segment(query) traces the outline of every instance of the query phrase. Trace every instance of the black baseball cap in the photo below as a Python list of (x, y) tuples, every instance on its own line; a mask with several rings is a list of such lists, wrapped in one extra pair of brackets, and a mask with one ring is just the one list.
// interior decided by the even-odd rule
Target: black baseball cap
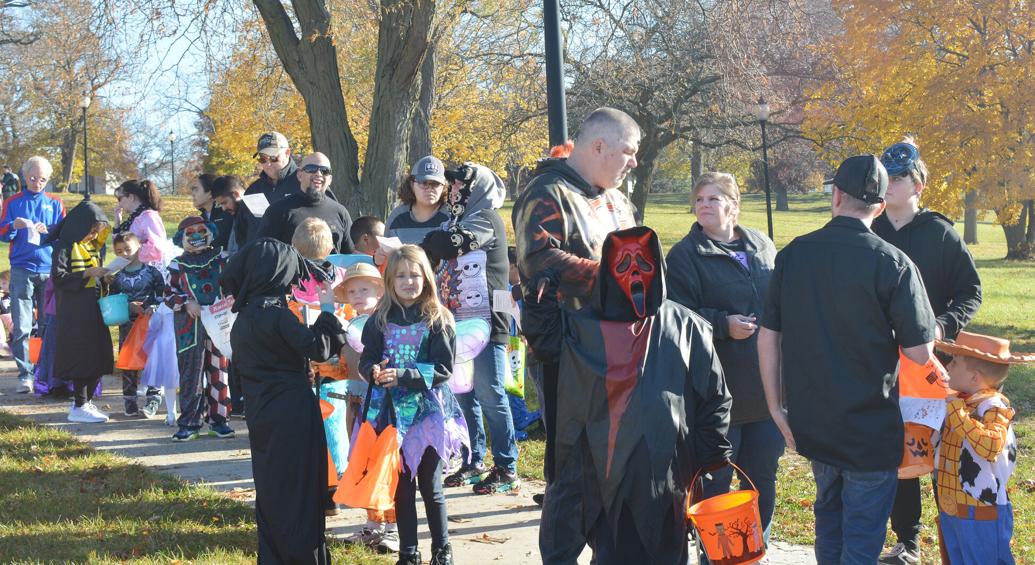
[(869, 204), (883, 203), (888, 185), (888, 172), (875, 155), (859, 155), (848, 158), (840, 164), (834, 177), (825, 181), (825, 184), (832, 184), (840, 190)]

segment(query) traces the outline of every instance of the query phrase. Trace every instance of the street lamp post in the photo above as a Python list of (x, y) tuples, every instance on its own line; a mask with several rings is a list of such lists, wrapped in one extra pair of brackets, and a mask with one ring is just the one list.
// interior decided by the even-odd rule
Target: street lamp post
[(174, 143), (176, 139), (176, 135), (171, 130), (168, 136), (168, 140), (170, 144), (170, 159), (171, 181), (171, 193), (175, 193), (175, 164)]
[(767, 134), (766, 127), (770, 111), (769, 105), (766, 102), (763, 97), (760, 97), (755, 109), (755, 116), (759, 122), (761, 130), (763, 161), (764, 185), (766, 200), (767, 221), (768, 233), (769, 238), (773, 241), (773, 229), (772, 210), (767, 149)]
[(551, 147), (566, 143), (567, 137), (566, 104), (564, 86), (564, 67), (560, 27), (559, 0), (544, 0), (543, 4), (544, 14), (544, 48), (547, 84), (547, 102), (549, 141)]
[(91, 196), (89, 171), (88, 166), (88, 141), (87, 118), (87, 110), (91, 103), (90, 96), (84, 93), (79, 100), (78, 104), (82, 111), (82, 120), (84, 149), (83, 153), (84, 167), (84, 181), (83, 185), (84, 195), (84, 200), (90, 200)]

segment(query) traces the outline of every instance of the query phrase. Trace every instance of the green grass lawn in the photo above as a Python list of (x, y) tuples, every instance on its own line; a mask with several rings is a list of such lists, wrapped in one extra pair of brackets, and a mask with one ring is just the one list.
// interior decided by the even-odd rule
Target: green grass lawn
[[(253, 510), (242, 503), (203, 487), (192, 486), (105, 452), (98, 452), (60, 429), (29, 424), (25, 420), (0, 412), (0, 563), (70, 562), (81, 563), (168, 563), (247, 564), (255, 562), (256, 534)], [(331, 544), (334, 562), (362, 565), (384, 565), (393, 561), (368, 551)]]
[[(250, 511), (209, 491), (190, 488), (106, 454), (94, 453), (60, 432), (25, 425), (0, 414), (0, 511), (0, 562), (45, 559), (86, 560), (94, 550), (97, 561), (117, 561), (137, 554), (146, 562), (190, 559), (205, 562), (245, 562), (253, 559), (254, 531)], [(1035, 263), (1004, 261), (1005, 241), (1001, 227), (985, 221), (978, 226), (981, 244), (971, 247), (983, 281), (984, 303), (970, 329), (1011, 338), (1015, 350), (1035, 353)], [(1015, 510), (1015, 554), (1018, 562), (1035, 562), (1035, 463), (1032, 459), (1035, 430), (1035, 367), (1016, 366), (1004, 388), (1018, 412), (1015, 428), (1020, 444), (1017, 470), (1012, 482), (1011, 495)], [(812, 505), (814, 490), (808, 462), (794, 454), (782, 458), (773, 535), (778, 539), (807, 544), (813, 541)], [(775, 239), (778, 247), (830, 220), (829, 196), (819, 194), (791, 196), (791, 212), (774, 212)], [(666, 249), (683, 237), (694, 221), (685, 194), (653, 196), (645, 221), (658, 232)], [(522, 443), (518, 471), (525, 477), (542, 479), (543, 442), (541, 433), (533, 432), (533, 439)], [(745, 195), (741, 223), (765, 231), (764, 199), (759, 195)], [(189, 198), (167, 198), (163, 216), (171, 236), (178, 221), (191, 212)], [(928, 491), (924, 514), (926, 555), (934, 556), (933, 502)], [(348, 563), (380, 562), (374, 556), (349, 556)], [(110, 213), (115, 201), (108, 196), (96, 200)], [(526, 386), (531, 406), (536, 404), (534, 387)], [(7, 254), (0, 251), (0, 268), (6, 268)], [(509, 226), (510, 204), (501, 212)]]

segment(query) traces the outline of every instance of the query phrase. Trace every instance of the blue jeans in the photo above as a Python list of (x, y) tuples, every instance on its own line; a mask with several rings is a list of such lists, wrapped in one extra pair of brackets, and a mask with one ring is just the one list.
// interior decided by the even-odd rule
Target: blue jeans
[(33, 364), (29, 361), (28, 348), (28, 339), (32, 331), (34, 319), (34, 309), (43, 312), (43, 297), (45, 284), (49, 278), (49, 273), (36, 273), (20, 267), (11, 267), (10, 284), (12, 319), (12, 350), (18, 370), (19, 379), (33, 378)]
[[(939, 517), (942, 540), (946, 548), (950, 563), (954, 565), (1014, 565), (1015, 561), (1010, 546), (1013, 530), (1012, 504), (997, 505), (997, 519), (986, 521), (960, 518), (939, 511)], [(972, 507), (968, 509), (968, 516), (973, 516), (974, 511)]]
[[(762, 421), (730, 426), (727, 436), (732, 445), (732, 461), (742, 468), (749, 478), (753, 481), (759, 492), (759, 506), (763, 529), (764, 542), (768, 544), (775, 504), (776, 492), (776, 481), (780, 455), (784, 453), (785, 442), (781, 432), (771, 419)], [(703, 497), (708, 498), (728, 492), (732, 480), (733, 468), (729, 465), (711, 473), (712, 479), (704, 481)], [(750, 484), (738, 473), (741, 490), (750, 490)]]
[(812, 460), (812, 468), (817, 489), (817, 494), (814, 507), (816, 535), (815, 550), (818, 565), (872, 565), (878, 561), (886, 536), (886, 527), (893, 503), (897, 485), (897, 469), (882, 471), (850, 471)]
[(482, 420), (482, 413), (487, 423), (492, 445), (492, 452), (495, 466), (512, 473), (516, 472), (518, 453), (512, 416), (504, 384), (505, 374), (510, 370), (505, 344), (490, 343), (474, 360), (474, 389), (470, 392), (456, 395), (467, 423), (471, 444), (470, 461), (472, 465), (481, 463), (484, 459), (486, 448), (485, 427)]

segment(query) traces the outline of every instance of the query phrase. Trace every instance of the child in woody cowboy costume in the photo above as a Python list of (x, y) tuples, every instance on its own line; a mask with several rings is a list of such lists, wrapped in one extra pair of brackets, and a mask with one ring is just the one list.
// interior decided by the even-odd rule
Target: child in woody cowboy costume
[(943, 556), (954, 565), (981, 564), (1014, 564), (1010, 544), (1013, 527), (1012, 507), (1007, 492), (1007, 483), (1015, 467), (1017, 451), (1016, 438), (1011, 424), (1015, 411), (1001, 389), (1011, 364), (1035, 361), (1035, 355), (1011, 355), (1008, 340), (961, 331), (955, 341), (936, 341), (937, 349), (954, 356), (946, 367), (950, 378), (949, 385), (957, 394), (949, 395), (945, 419), (941, 429), (935, 464), (935, 478)]

